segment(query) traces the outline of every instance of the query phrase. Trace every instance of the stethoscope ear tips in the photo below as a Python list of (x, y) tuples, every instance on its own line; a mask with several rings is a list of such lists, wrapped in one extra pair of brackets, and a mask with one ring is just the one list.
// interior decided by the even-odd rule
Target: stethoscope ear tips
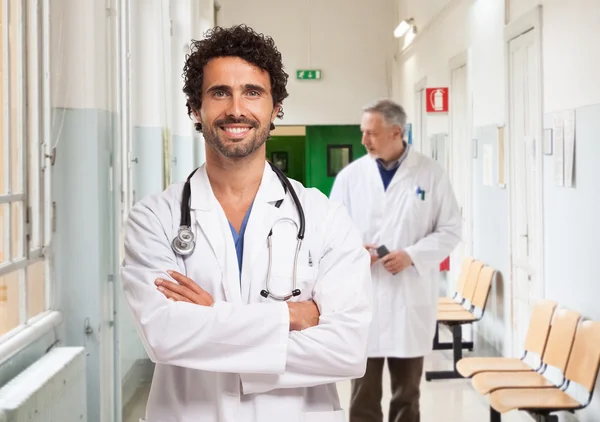
[(296, 289), (292, 291), (292, 296), (296, 297), (300, 295), (301, 294), (301, 290), (300, 289)]
[(263, 296), (265, 298), (269, 297), (268, 296), (268, 292), (267, 291), (263, 289), (260, 293), (262, 297)]

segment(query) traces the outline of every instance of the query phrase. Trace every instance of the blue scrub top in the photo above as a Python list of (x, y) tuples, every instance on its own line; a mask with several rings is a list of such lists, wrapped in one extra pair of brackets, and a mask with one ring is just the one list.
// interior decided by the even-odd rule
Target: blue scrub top
[(238, 262), (240, 278), (241, 283), (241, 273), (243, 256), (244, 240), (244, 235), (246, 227), (250, 214), (253, 204), (252, 202), (242, 222), (239, 234), (235, 229), (229, 221), (229, 223), (235, 245)]

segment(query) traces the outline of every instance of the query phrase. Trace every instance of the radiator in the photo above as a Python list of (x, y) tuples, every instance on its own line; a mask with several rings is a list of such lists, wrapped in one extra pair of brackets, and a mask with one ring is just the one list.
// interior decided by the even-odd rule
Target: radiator
[(84, 347), (61, 347), (53, 349), (0, 389), (0, 422), (83, 422), (87, 421), (86, 398), (85, 353)]

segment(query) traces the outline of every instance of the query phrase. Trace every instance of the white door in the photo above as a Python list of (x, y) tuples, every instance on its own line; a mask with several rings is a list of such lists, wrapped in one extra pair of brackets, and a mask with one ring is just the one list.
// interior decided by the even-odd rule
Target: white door
[(453, 189), (460, 207), (463, 227), (462, 240), (451, 256), (451, 263), (448, 288), (450, 293), (454, 291), (463, 258), (472, 253), (472, 240), (471, 165), (471, 145), (468, 133), (469, 133), (467, 76), (467, 67), (464, 65), (451, 70), (450, 101), (449, 113), (450, 121), (450, 153), (449, 176), (451, 180)]
[(541, 280), (540, 273), (542, 260), (540, 239), (542, 225), (541, 204), (541, 163), (540, 156), (541, 113), (540, 80), (540, 53), (532, 30), (509, 41), (509, 87), (509, 118), (511, 174), (510, 195), (511, 243), (512, 338), (512, 350), (517, 356), (522, 350), (533, 303), (541, 296)]

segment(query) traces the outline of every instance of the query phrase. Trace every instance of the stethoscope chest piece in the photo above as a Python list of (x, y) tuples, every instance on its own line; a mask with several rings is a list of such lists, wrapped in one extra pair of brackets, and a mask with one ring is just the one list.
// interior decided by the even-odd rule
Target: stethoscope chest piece
[(177, 236), (173, 239), (172, 243), (172, 247), (175, 252), (180, 255), (185, 256), (192, 254), (195, 248), (195, 242), (194, 235), (190, 227), (186, 226), (180, 226), (178, 232)]

